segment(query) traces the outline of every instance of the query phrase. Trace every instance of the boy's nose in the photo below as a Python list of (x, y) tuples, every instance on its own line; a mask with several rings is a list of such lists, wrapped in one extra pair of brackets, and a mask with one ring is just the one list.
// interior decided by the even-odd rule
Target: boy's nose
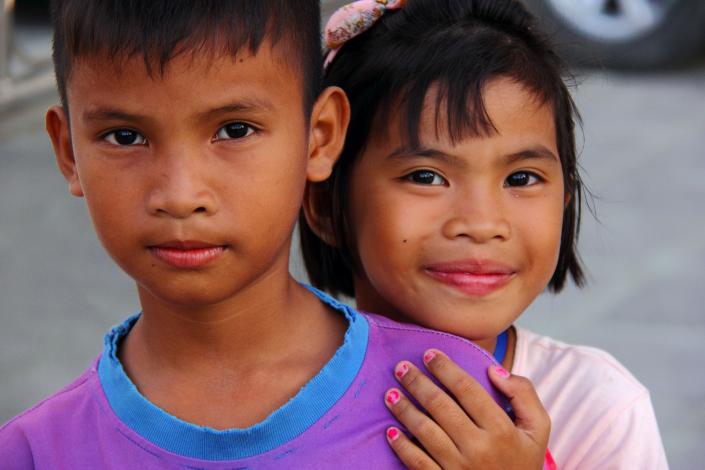
[(148, 200), (148, 212), (153, 215), (160, 216), (166, 216), (181, 219), (197, 214), (212, 215), (217, 212), (217, 200), (214, 193), (214, 188), (208, 184), (208, 178), (201, 174), (196, 166), (183, 159), (173, 158), (161, 167)]
[(474, 191), (470, 194), (466, 193), (458, 195), (451, 208), (442, 227), (443, 236), (450, 239), (464, 238), (477, 243), (486, 243), (493, 240), (508, 240), (511, 234), (511, 224), (506, 215), (501, 199), (501, 194)]

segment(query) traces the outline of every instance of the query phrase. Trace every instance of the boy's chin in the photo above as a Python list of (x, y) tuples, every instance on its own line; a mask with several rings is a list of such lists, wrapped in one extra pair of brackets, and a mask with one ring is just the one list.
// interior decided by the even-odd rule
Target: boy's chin
[(218, 286), (213, 283), (207, 286), (200, 285), (199, 283), (186, 283), (174, 282), (169, 284), (161, 283), (156, 283), (152, 285), (145, 283), (138, 283), (138, 289), (141, 302), (144, 309), (145, 305), (156, 304), (168, 305), (173, 308), (187, 309), (205, 309), (225, 302), (232, 297), (240, 290), (238, 286), (234, 284)]

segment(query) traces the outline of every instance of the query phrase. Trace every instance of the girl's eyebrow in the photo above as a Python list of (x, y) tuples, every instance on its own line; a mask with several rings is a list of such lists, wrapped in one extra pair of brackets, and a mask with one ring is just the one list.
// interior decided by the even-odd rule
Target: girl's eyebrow
[(535, 160), (533, 159), (551, 160), (556, 163), (560, 163), (559, 158), (554, 153), (544, 146), (539, 144), (537, 146), (507, 155), (504, 157), (506, 165), (509, 165), (524, 160)]
[(416, 148), (407, 146), (401, 146), (392, 151), (387, 157), (388, 159), (395, 160), (401, 160), (422, 157), (441, 161), (454, 166), (463, 167), (468, 165), (464, 158), (455, 155), (449, 154), (437, 149), (425, 147)]
[[(401, 146), (391, 152), (387, 158), (394, 160), (401, 160), (413, 158), (423, 157), (442, 161), (448, 164), (459, 167), (467, 166), (467, 161), (463, 158), (455, 155), (449, 154), (437, 149), (425, 147), (415, 148), (407, 146)], [(541, 160), (549, 160), (560, 164), (559, 158), (554, 153), (544, 146), (539, 144), (533, 147), (509, 154), (505, 155), (502, 159), (504, 165), (510, 165), (520, 161), (540, 159)]]

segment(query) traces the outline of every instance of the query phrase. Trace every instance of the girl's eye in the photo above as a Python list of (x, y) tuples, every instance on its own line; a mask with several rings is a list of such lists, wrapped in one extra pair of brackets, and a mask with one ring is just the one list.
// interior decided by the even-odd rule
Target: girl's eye
[(446, 180), (436, 172), (428, 170), (419, 170), (411, 173), (404, 178), (416, 184), (425, 185), (446, 185)]
[(510, 187), (515, 187), (530, 186), (539, 183), (541, 180), (541, 178), (535, 174), (531, 172), (525, 171), (520, 171), (510, 175), (505, 182), (505, 186)]
[(225, 140), (240, 139), (248, 136), (254, 132), (254, 129), (250, 126), (244, 123), (240, 122), (233, 122), (225, 125), (220, 128), (216, 133), (215, 140)]
[(103, 139), (114, 145), (123, 146), (144, 145), (147, 143), (147, 139), (139, 133), (133, 130), (127, 129), (119, 129), (108, 133), (103, 136)]

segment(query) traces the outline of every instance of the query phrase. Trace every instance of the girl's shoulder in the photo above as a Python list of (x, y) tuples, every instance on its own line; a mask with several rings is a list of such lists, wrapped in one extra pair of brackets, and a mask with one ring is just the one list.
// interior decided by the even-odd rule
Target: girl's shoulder
[(561, 383), (564, 387), (571, 384), (582, 387), (589, 383), (593, 387), (597, 387), (608, 395), (628, 396), (648, 393), (647, 389), (634, 377), (630, 371), (608, 352), (595, 347), (569, 344), (547, 336), (542, 336), (521, 327), (516, 327), (517, 335), (513, 372), (530, 378), (535, 384), (544, 382)]
[(649, 392), (621, 363), (610, 354), (598, 348), (568, 344), (546, 336), (541, 336), (522, 328), (517, 328), (517, 342), (512, 372), (530, 379), (552, 421), (552, 429), (549, 445), (559, 468), (646, 468), (667, 469), (666, 458)]

